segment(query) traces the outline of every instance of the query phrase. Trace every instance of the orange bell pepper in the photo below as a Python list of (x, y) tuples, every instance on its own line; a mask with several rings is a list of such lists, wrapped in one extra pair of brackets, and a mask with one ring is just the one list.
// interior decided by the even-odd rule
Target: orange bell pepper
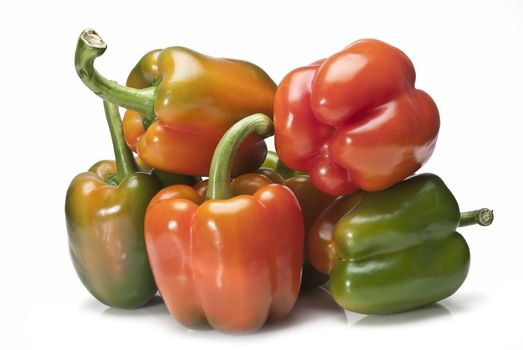
[[(75, 59), (77, 73), (86, 85), (105, 100), (127, 109), (123, 123), (125, 139), (130, 148), (137, 153), (145, 163), (159, 170), (186, 175), (207, 176), (214, 151), (223, 134), (236, 122), (248, 115), (259, 112), (272, 115), (274, 95), (276, 90), (276, 84), (261, 68), (249, 62), (232, 59), (214, 58), (183, 47), (174, 47), (151, 51), (143, 57), (132, 71), (125, 87), (105, 78), (93, 68), (94, 60), (106, 51), (106, 44), (94, 30), (85, 30), (79, 38)], [(232, 171), (234, 175), (256, 170), (264, 160), (267, 150), (265, 142), (255, 135), (244, 140), (236, 156)]]
[[(320, 215), (336, 198), (321, 191), (314, 187), (309, 177), (305, 175), (299, 175), (284, 179), (279, 172), (273, 169), (262, 167), (255, 173), (250, 173), (241, 175), (233, 179), (231, 183), (231, 189), (234, 195), (247, 194), (253, 195), (262, 187), (274, 183), (281, 184), (287, 187), (292, 191), (299, 203), (302, 214), (304, 229), (305, 241), (307, 241), (309, 235), (310, 229)], [(317, 287), (328, 280), (328, 275), (317, 270), (313, 267), (308, 257), (307, 248), (305, 245), (303, 266), (302, 268), (301, 291)], [(207, 190), (208, 184), (208, 180), (203, 180), (194, 185), (193, 188), (203, 199)], [(159, 197), (164, 197), (179, 196), (175, 193), (183, 188), (176, 185), (167, 189), (164, 189)]]
[(229, 332), (249, 332), (259, 328), (269, 319), (278, 320), (288, 315), (295, 303), (299, 292), (304, 244), (304, 231), (300, 207), (292, 191), (283, 185), (271, 184), (263, 186), (252, 195), (233, 195), (230, 184), (231, 159), (242, 140), (254, 131), (266, 137), (272, 133), (272, 121), (260, 113), (241, 120), (230, 129), (219, 143), (212, 162), (206, 200), (194, 189), (188, 186), (176, 185), (167, 188), (157, 194), (150, 203), (145, 217), (145, 236), (148, 255), (155, 280), (169, 310), (178, 321), (189, 327), (198, 327), (206, 323), (219, 330)]

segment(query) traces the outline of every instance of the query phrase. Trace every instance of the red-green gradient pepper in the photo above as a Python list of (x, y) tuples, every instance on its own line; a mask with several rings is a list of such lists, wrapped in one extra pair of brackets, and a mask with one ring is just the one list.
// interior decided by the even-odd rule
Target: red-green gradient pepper
[(455, 198), (440, 178), (432, 174), (422, 174), (410, 178), (384, 191), (369, 193), (360, 191), (351, 196), (341, 197), (322, 213), (309, 232), (307, 245), (310, 260), (315, 268), (322, 272), (330, 274), (330, 289), (333, 297), (340, 306), (355, 312), (370, 314), (383, 314), (399, 312), (434, 303), (453, 294), (464, 282), (469, 269), (470, 253), (465, 239), (456, 231), (457, 227), (473, 224), (489, 225), (493, 219), (492, 211), (485, 209), (461, 214)]
[[(83, 82), (99, 96), (128, 110), (124, 118), (124, 129), (127, 142), (148, 165), (160, 170), (182, 174), (208, 176), (213, 153), (221, 137), (234, 123), (248, 115), (259, 112), (272, 116), (273, 102), (276, 85), (262, 69), (252, 63), (231, 59), (220, 59), (207, 56), (183, 47), (174, 47), (152, 51), (144, 56), (132, 71), (127, 82), (129, 86), (122, 86), (101, 76), (93, 67), (94, 60), (105, 51), (106, 45), (97, 33), (92, 30), (86, 30), (80, 35), (75, 58), (76, 70)], [(251, 135), (241, 144), (232, 171), (233, 175), (256, 170), (262, 163), (267, 151), (264, 140), (256, 135)]]
[(142, 306), (154, 296), (157, 290), (149, 264), (146, 251), (143, 229), (145, 212), (149, 202), (161, 188), (161, 184), (153, 174), (137, 171), (132, 153), (124, 143), (121, 122), (117, 107), (103, 101), (116, 155), (117, 173), (113, 171), (111, 163), (105, 162), (98, 162), (87, 172), (80, 174), (73, 179), (67, 191), (65, 210), (70, 252), (73, 264), (82, 282), (92, 295), (106, 305), (123, 308), (134, 308)]
[(439, 129), (439, 114), (435, 103), (427, 93), (414, 87), (415, 73), (412, 63), (402, 51), (381, 41), (368, 39), (357, 41), (330, 57), (296, 69), (286, 75), (278, 87), (274, 104), (275, 142), (276, 150), (284, 163), (292, 168), (310, 174), (312, 181), (320, 190), (335, 195), (346, 195), (361, 189), (367, 191), (383, 190), (411, 175), (425, 163), (433, 153)]
[(266, 136), (272, 135), (272, 121), (260, 113), (239, 121), (226, 133), (220, 142), (213, 157), (208, 185), (206, 202), (193, 188), (186, 186), (172, 186), (165, 189), (152, 200), (147, 210), (145, 222), (145, 236), (147, 249), (153, 272), (161, 294), (171, 314), (180, 322), (189, 327), (198, 327), (207, 323), (218, 330), (228, 332), (252, 332), (261, 327), (268, 319), (277, 320), (287, 316), (295, 304), (299, 291), (304, 242), (302, 218), (299, 204), (292, 192), (285, 186), (274, 184), (267, 178), (268, 185), (262, 187), (252, 195), (243, 194), (235, 196), (230, 185), (231, 158), (241, 141), (253, 132)]

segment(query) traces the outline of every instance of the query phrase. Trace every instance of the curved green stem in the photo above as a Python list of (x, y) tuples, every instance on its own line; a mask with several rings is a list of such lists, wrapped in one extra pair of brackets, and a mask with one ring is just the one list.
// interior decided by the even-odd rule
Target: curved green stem
[(283, 163), (276, 152), (269, 150), (267, 154), (266, 158), (260, 168), (269, 168), (274, 170), (280, 174), (284, 179), (288, 179), (296, 176), (307, 175), (307, 174), (290, 168)]
[(137, 89), (121, 85), (114, 81), (108, 80), (98, 73), (94, 67), (94, 60), (105, 52), (107, 45), (99, 35), (92, 29), (86, 29), (80, 34), (75, 53), (75, 66), (77, 74), (87, 87), (103, 99), (119, 106), (137, 111), (148, 120), (152, 120), (155, 118), (154, 109), (154, 101), (156, 90), (156, 86), (143, 89)]
[(294, 177), (298, 175), (298, 173), (294, 170), (290, 168), (281, 161), (281, 159), (278, 159), (275, 170), (282, 175), (284, 179), (288, 179)]
[(471, 225), (478, 224), (482, 226), (488, 226), (493, 222), (494, 218), (494, 214), (492, 210), (486, 208), (482, 208), (482, 209), (466, 212), (461, 213), (460, 217), (460, 222), (459, 227), (467, 226)]
[(261, 167), (265, 168), (269, 168), (274, 170), (276, 169), (279, 158), (279, 157), (275, 151), (269, 150), (268, 149), (266, 157), (264, 161), (261, 166)]
[(118, 109), (118, 106), (104, 100), (104, 108), (108, 125), (109, 127), (114, 151), (117, 168), (117, 173), (114, 180), (118, 184), (127, 176), (137, 171), (137, 167), (132, 152), (125, 143), (123, 132), (122, 123)]
[(264, 114), (258, 113), (242, 119), (232, 126), (224, 135), (220, 141), (214, 153), (210, 168), (207, 195), (207, 199), (228, 199), (233, 197), (230, 187), (230, 181), (232, 165), (236, 152), (243, 140), (251, 134), (256, 133), (265, 138), (273, 135), (274, 131), (272, 120)]

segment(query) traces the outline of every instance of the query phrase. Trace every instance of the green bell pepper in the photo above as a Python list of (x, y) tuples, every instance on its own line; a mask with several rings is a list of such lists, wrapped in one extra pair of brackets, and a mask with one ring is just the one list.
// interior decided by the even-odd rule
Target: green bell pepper
[[(461, 214), (457, 201), (441, 179), (434, 174), (422, 174), (410, 178), (384, 191), (370, 193), (359, 192), (352, 196), (341, 197), (324, 212), (310, 234), (308, 245), (311, 261), (318, 270), (330, 273), (330, 289), (333, 297), (338, 304), (347, 310), (368, 314), (386, 314), (404, 311), (433, 303), (452, 295), (464, 282), (469, 270), (470, 252), (465, 239), (456, 231), (457, 227), (476, 223), (487, 225), (493, 221), (493, 212), (487, 209)], [(332, 221), (337, 221), (331, 236), (327, 237), (325, 227), (332, 226)], [(322, 221), (327, 223), (321, 231)]]

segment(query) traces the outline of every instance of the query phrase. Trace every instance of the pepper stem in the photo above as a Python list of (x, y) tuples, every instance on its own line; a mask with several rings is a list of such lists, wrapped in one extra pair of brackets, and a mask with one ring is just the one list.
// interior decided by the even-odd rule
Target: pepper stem
[(207, 199), (228, 199), (234, 196), (230, 188), (230, 181), (232, 165), (237, 150), (242, 142), (251, 134), (255, 133), (265, 138), (273, 135), (274, 131), (272, 120), (264, 114), (258, 113), (242, 119), (232, 126), (224, 135), (218, 144), (213, 156), (210, 168), (207, 195)]
[(114, 179), (117, 184), (118, 184), (127, 176), (137, 171), (137, 167), (132, 152), (125, 143), (123, 132), (122, 123), (118, 109), (118, 106), (104, 100), (104, 109), (111, 136), (115, 157), (117, 169), (117, 173)]
[(492, 210), (486, 208), (482, 208), (482, 209), (466, 212), (461, 213), (459, 227), (467, 226), (471, 225), (478, 224), (482, 226), (487, 226), (491, 224), (494, 219), (494, 214)]
[(99, 35), (92, 29), (86, 29), (80, 34), (75, 53), (75, 66), (77, 74), (87, 87), (103, 99), (119, 106), (137, 111), (148, 120), (152, 120), (155, 118), (154, 109), (154, 101), (156, 90), (156, 86), (152, 86), (144, 89), (137, 89), (121, 85), (116, 82), (107, 79), (97, 72), (94, 66), (94, 60), (105, 52), (107, 45)]

